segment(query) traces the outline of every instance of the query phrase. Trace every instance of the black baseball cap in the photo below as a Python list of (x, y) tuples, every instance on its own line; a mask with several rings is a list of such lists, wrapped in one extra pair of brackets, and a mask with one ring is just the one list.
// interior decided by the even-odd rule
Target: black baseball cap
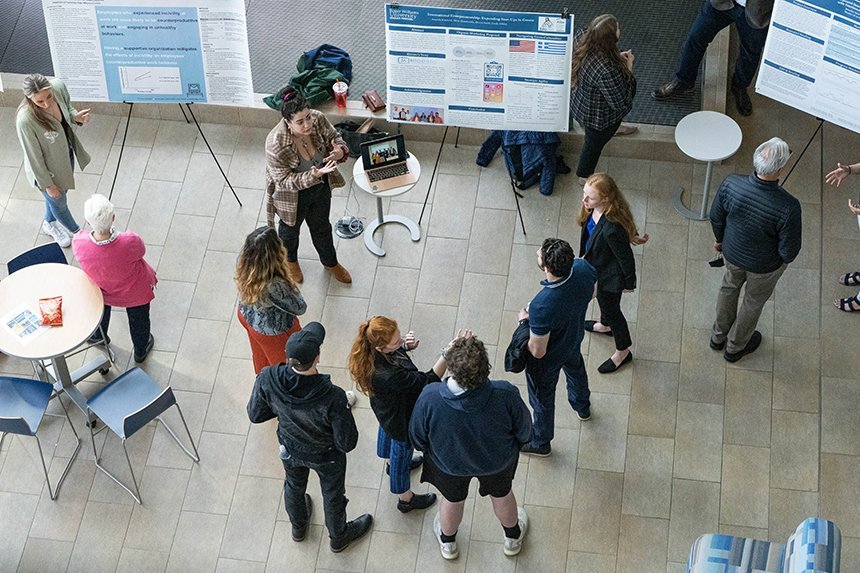
[(289, 338), (286, 345), (286, 354), (290, 359), (294, 359), (301, 364), (310, 364), (320, 353), (320, 349), (325, 337), (325, 328), (318, 322), (310, 322), (304, 326), (301, 330), (292, 334)]

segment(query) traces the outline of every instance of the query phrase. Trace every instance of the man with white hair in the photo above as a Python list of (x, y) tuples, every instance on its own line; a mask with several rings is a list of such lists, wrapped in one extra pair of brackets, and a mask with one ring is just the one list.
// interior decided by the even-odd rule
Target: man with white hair
[[(762, 310), (787, 266), (796, 258), (801, 248), (802, 223), (800, 202), (779, 185), (779, 179), (791, 153), (785, 141), (775, 137), (763, 143), (755, 150), (753, 158), (755, 172), (750, 175), (730, 174), (722, 183), (714, 199), (710, 212), (710, 220), (715, 239), (714, 249), (724, 255), (725, 272), (717, 300), (715, 320), (709, 346), (716, 351), (725, 349), (724, 358), (729, 362), (734, 362), (755, 351), (761, 343), (762, 335), (755, 328)], [(741, 287), (746, 284), (743, 300), (739, 310), (738, 303)]]
[[(139, 235), (130, 231), (119, 232), (114, 228), (115, 216), (114, 207), (107, 198), (96, 193), (85, 202), (85, 218), (92, 231), (82, 230), (75, 234), (72, 243), (73, 252), (81, 268), (101, 289), (104, 299), (104, 310), (100, 328), (109, 343), (107, 333), (113, 306), (125, 307), (133, 346), (133, 356), (136, 363), (144, 362), (154, 345), (154, 339), (150, 331), (150, 303), (154, 297), (153, 290), (157, 282), (155, 270), (144, 260), (145, 244)], [(101, 333), (97, 332), (87, 341), (91, 343), (102, 342)]]

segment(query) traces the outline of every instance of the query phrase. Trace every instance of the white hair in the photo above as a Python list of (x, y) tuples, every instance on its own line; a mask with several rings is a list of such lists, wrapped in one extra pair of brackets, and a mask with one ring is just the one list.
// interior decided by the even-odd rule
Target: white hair
[(110, 201), (103, 195), (95, 193), (85, 202), (84, 209), (85, 218), (95, 232), (102, 233), (106, 233), (110, 232), (114, 221), (114, 207)]
[(757, 175), (765, 177), (773, 176), (787, 164), (791, 153), (788, 144), (778, 137), (774, 137), (758, 146), (754, 153), (753, 160), (754, 168)]

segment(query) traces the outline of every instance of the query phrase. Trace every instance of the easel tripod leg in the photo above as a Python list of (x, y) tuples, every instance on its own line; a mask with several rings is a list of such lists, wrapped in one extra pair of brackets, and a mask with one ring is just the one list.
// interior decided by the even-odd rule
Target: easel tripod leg
[(125, 125), (124, 133), (121, 145), (114, 175), (108, 199), (111, 200), (120, 166), (129, 128), (134, 102), (124, 102), (129, 104), (126, 124)]
[(211, 155), (223, 177), (230, 189), (240, 207), (243, 206), (239, 198), (211, 147), (195, 115), (194, 114), (190, 103), (185, 103), (187, 109)]

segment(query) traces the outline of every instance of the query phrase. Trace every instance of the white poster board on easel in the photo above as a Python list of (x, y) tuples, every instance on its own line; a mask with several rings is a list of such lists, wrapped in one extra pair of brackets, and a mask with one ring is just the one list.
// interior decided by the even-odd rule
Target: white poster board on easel
[(834, 124), (860, 133), (860, 0), (776, 0), (756, 85), (756, 92)]

